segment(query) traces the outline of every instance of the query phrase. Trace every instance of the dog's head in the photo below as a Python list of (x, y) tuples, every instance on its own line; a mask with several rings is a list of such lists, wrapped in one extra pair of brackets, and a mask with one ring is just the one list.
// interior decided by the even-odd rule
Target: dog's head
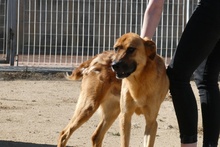
[(137, 68), (143, 68), (146, 64), (148, 59), (149, 60), (153, 60), (156, 55), (156, 47), (154, 42), (149, 39), (145, 38), (143, 39), (138, 35), (134, 33), (128, 33), (123, 35), (118, 39), (114, 45), (114, 47), (116, 54), (115, 58), (113, 59), (112, 66), (113, 71), (116, 73), (116, 77), (120, 79), (125, 78), (132, 74), (133, 73), (137, 70), (142, 70)]

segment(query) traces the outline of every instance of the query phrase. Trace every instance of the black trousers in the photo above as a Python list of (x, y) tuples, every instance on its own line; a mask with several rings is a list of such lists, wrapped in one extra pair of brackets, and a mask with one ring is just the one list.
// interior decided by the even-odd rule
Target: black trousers
[(179, 42), (176, 52), (167, 70), (167, 73), (170, 80), (170, 89), (177, 118), (180, 132), (181, 143), (193, 143), (197, 141), (198, 113), (195, 97), (190, 84), (190, 78), (196, 69), (195, 75), (196, 83), (198, 87), (201, 99), (204, 133), (203, 146), (206, 147), (210, 146), (217, 147), (220, 124), (220, 97), (218, 83), (218, 79), (220, 68), (220, 0), (202, 0), (196, 9), (188, 22)]
[(211, 54), (208, 59), (203, 62), (197, 69), (194, 74), (195, 81), (199, 91), (201, 105), (203, 122), (203, 141), (204, 147), (208, 147), (210, 145), (214, 146), (215, 145), (217, 147), (217, 145), (220, 129), (220, 108), (219, 104), (220, 99), (219, 92), (218, 83), (215, 81), (218, 81), (218, 75), (220, 66), (220, 62), (216, 62), (219, 64), (215, 64), (215, 60), (217, 60), (212, 56), (215, 54)]

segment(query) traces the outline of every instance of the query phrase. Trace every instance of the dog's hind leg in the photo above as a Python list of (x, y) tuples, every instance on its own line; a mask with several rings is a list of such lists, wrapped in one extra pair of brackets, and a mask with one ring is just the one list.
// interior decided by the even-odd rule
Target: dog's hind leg
[(99, 103), (95, 102), (95, 98), (87, 97), (83, 94), (81, 92), (78, 103), (77, 104), (74, 114), (68, 125), (64, 128), (60, 135), (58, 140), (58, 144), (57, 147), (65, 147), (68, 140), (74, 131), (77, 129), (84, 123), (92, 116), (99, 106)]
[(92, 137), (92, 141), (93, 147), (100, 147), (102, 146), (102, 142), (105, 135), (105, 134), (115, 120), (118, 116), (120, 112), (120, 108), (119, 99), (120, 96), (112, 96), (107, 94), (107, 96), (104, 102), (101, 104), (99, 109), (100, 109), (102, 114), (101, 115), (101, 120), (97, 128), (93, 134)]

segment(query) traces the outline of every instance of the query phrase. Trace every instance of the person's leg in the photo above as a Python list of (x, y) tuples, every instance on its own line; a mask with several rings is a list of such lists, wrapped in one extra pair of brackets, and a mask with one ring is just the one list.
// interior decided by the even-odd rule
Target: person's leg
[(199, 91), (200, 98), (202, 111), (203, 125), (203, 147), (217, 147), (220, 129), (220, 96), (218, 84), (218, 80), (220, 68), (220, 41), (219, 41), (212, 53), (209, 56), (198, 68), (195, 72), (194, 75), (195, 81)]
[[(220, 13), (215, 14), (214, 12), (220, 10), (216, 8), (213, 12), (212, 7), (206, 5), (202, 5), (197, 8), (192, 16), (189, 21), (183, 33), (177, 48), (175, 55), (167, 69), (167, 73), (170, 80), (170, 90), (173, 100), (173, 102), (178, 122), (180, 131), (180, 135), (182, 146), (186, 147), (191, 146), (196, 146), (197, 138), (197, 129), (198, 115), (196, 102), (195, 97), (190, 84), (190, 78), (194, 71), (207, 56), (211, 53), (219, 39), (220, 38)], [(218, 18), (214, 15), (219, 15)]]

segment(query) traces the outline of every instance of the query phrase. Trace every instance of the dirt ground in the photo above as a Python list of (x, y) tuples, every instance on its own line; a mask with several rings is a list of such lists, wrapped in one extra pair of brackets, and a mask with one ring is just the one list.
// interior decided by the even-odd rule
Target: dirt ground
[[(68, 81), (63, 78), (63, 73), (53, 74), (25, 73), (6, 73), (0, 72), (0, 127), (0, 147), (56, 147), (58, 136), (61, 130), (66, 126), (74, 111), (80, 90), (80, 81)], [(179, 147), (179, 134), (174, 109), (172, 103), (172, 101), (168, 96), (162, 104), (157, 120), (158, 120), (158, 128), (155, 147)], [(90, 139), (92, 134), (99, 122), (99, 115), (97, 111), (90, 120), (78, 129), (71, 137), (68, 143), (68, 147), (87, 147), (91, 146), (91, 141)], [(134, 115), (132, 119), (132, 127), (130, 145), (132, 147), (138, 147), (142, 146), (144, 129), (144, 125), (145, 125), (143, 116)], [(104, 140), (103, 147), (118, 147), (120, 144), (119, 123), (117, 119), (108, 131)], [(202, 130), (200, 105), (198, 105), (199, 115), (199, 134), (198, 147), (202, 146)], [(198, 95), (194, 82), (191, 83), (196, 95), (197, 101), (199, 104)]]

